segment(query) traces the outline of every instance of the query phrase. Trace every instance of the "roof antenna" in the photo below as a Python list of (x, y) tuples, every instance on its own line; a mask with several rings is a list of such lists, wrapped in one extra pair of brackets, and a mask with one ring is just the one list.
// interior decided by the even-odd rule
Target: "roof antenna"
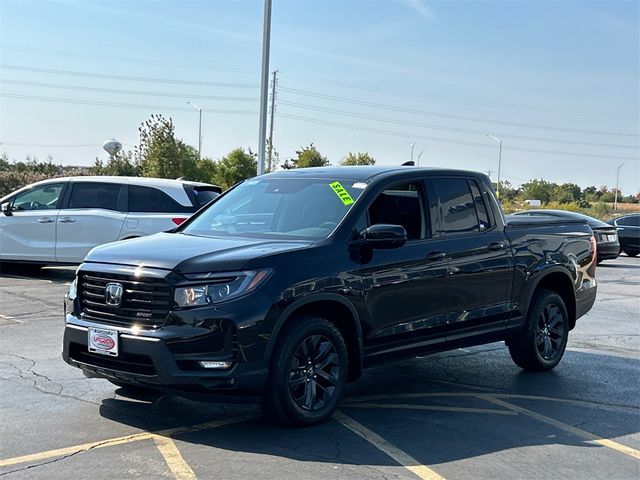
[(412, 160), (410, 161), (408, 161), (401, 164), (401, 166), (415, 166), (415, 162)]

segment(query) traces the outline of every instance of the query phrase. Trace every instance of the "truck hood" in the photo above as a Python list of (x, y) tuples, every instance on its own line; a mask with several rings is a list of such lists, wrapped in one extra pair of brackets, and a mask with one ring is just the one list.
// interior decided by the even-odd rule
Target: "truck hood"
[(154, 235), (115, 242), (96, 247), (85, 257), (85, 262), (93, 262), (167, 269), (173, 270), (179, 273), (197, 273), (215, 271), (229, 271), (243, 269), (250, 260), (268, 255), (310, 247), (312, 241), (284, 240), (272, 240), (237, 237), (206, 237), (189, 235), (178, 233), (159, 233)]

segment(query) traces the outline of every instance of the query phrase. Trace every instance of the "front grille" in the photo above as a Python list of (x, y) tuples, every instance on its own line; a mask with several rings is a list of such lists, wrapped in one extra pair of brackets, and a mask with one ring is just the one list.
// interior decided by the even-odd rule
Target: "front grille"
[[(151, 278), (139, 278), (131, 275), (80, 271), (78, 279), (78, 296), (82, 310), (82, 317), (104, 323), (131, 327), (135, 325), (145, 328), (157, 328), (164, 323), (171, 305), (171, 288), (164, 280)], [(105, 288), (108, 283), (120, 283), (123, 288), (121, 305), (117, 307), (107, 305), (105, 295)]]

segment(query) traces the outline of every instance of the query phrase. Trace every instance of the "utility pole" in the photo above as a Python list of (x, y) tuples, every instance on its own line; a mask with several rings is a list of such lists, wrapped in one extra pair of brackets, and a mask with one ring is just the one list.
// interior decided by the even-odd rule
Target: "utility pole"
[(272, 88), (271, 95), (270, 118), (270, 124), (268, 146), (267, 169), (270, 173), (272, 170), (272, 164), (273, 142), (274, 117), (275, 111), (276, 86), (277, 78), (277, 70), (272, 71)]
[(201, 158), (202, 136), (202, 109), (200, 108), (191, 101), (186, 102), (193, 106), (199, 113), (199, 117), (198, 138), (198, 154), (200, 160)]
[(618, 204), (618, 198), (619, 180), (619, 176), (621, 168), (626, 164), (626, 161), (625, 161), (617, 167), (616, 186), (614, 201), (614, 211), (617, 210)]
[(268, 91), (269, 62), (270, 46), (271, 12), (272, 0), (265, 0), (264, 7), (263, 41), (262, 56), (261, 86), (260, 105), (259, 132), (258, 157), (257, 174), (261, 176), (264, 172), (265, 160), (266, 127), (267, 115)]
[(503, 143), (501, 139), (491, 134), (487, 134), (487, 137), (488, 136), (494, 140), (499, 143), (499, 156), (498, 160), (497, 181), (496, 196), (499, 200), (500, 196), (500, 183), (501, 163), (502, 145)]
[(488, 172), (486, 172), (490, 179), (491, 179), (492, 172), (493, 174), (494, 172), (490, 169), (488, 170), (486, 171)]

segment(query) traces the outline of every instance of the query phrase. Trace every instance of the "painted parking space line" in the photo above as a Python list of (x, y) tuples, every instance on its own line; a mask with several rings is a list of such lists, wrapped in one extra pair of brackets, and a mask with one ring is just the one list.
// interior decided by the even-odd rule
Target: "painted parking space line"
[(640, 450), (624, 445), (609, 439), (602, 438), (592, 433), (573, 426), (555, 419), (517, 405), (495, 398), (490, 395), (478, 394), (477, 397), (495, 405), (509, 409), (520, 414), (525, 415), (560, 429), (589, 441), (614, 450), (640, 460)]
[(429, 405), (403, 404), (364, 403), (352, 403), (354, 404), (344, 405), (350, 408), (362, 408), (383, 409), (387, 408), (392, 409), (417, 410), (421, 410), (442, 412), (463, 413), (486, 414), (509, 415), (518, 415), (518, 413), (512, 410), (496, 409), (489, 409), (465, 407), (452, 407)]
[(170, 437), (155, 435), (154, 434), (153, 439), (157, 447), (164, 459), (171, 472), (176, 480), (196, 480), (196, 476), (194, 472), (182, 456), (175, 443)]
[(136, 434), (119, 437), (51, 450), (15, 457), (0, 460), (0, 467), (10, 466), (23, 463), (40, 461), (52, 458), (73, 455), (86, 451), (150, 439), (157, 435), (164, 436), (170, 436), (182, 433), (202, 431), (216, 428), (237, 423), (241, 423), (258, 417), (255, 415), (251, 416), (246, 416), (236, 417), (208, 422), (191, 426), (179, 427), (164, 430), (153, 433), (149, 432), (143, 432)]
[(333, 414), (333, 418), (345, 427), (390, 457), (404, 468), (410, 471), (419, 478), (423, 480), (445, 480), (444, 478), (428, 467), (422, 464), (405, 452), (387, 441), (377, 434), (355, 420), (338, 410)]

